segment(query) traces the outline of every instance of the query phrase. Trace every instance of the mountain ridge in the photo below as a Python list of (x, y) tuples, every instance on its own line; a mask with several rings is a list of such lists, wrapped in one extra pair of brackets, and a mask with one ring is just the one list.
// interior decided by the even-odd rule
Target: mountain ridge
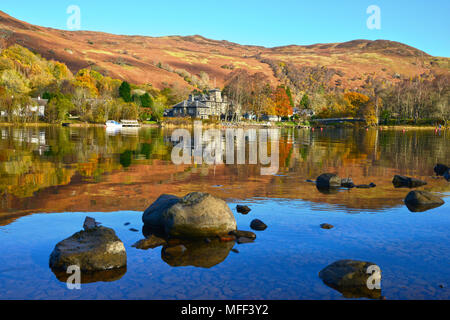
[(400, 77), (413, 77), (432, 72), (445, 73), (449, 71), (449, 58), (432, 56), (423, 51), (402, 43), (388, 40), (370, 40), (358, 39), (340, 43), (322, 43), (307, 45), (290, 45), (274, 47), (243, 45), (225, 40), (215, 40), (206, 38), (200, 35), (154, 37), (138, 35), (119, 35), (95, 31), (69, 31), (33, 25), (15, 18), (0, 10), (0, 46), (5, 47), (15, 44), (19, 44), (46, 58), (65, 63), (74, 73), (83, 68), (91, 68), (105, 75), (138, 84), (151, 83), (155, 88), (159, 89), (169, 86), (194, 87), (200, 80), (210, 86), (223, 86), (234, 69), (244, 69), (251, 74), (258, 73), (264, 74), (272, 84), (283, 84), (287, 81), (284, 73), (277, 69), (285, 63), (297, 69), (321, 67), (336, 71), (327, 81), (333, 86), (349, 89), (361, 87), (367, 77), (378, 77), (393, 82)]

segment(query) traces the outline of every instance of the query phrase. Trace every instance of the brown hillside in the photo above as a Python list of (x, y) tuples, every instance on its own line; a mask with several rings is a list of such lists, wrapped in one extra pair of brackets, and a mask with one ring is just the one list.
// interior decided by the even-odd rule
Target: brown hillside
[(83, 68), (90, 67), (106, 75), (139, 84), (150, 83), (155, 87), (160, 89), (170, 84), (189, 86), (183, 77), (177, 74), (176, 69), (185, 70), (191, 74), (199, 76), (201, 72), (207, 73), (210, 80), (210, 86), (223, 86), (226, 78), (233, 68), (243, 68), (251, 73), (262, 72), (275, 84), (284, 81), (282, 77), (274, 74), (273, 66), (283, 63), (287, 63), (299, 68), (323, 66), (336, 71), (330, 80), (332, 84), (336, 83), (345, 88), (358, 88), (369, 75), (395, 81), (398, 76), (409, 77), (422, 74), (431, 70), (438, 72), (449, 72), (449, 59), (433, 57), (419, 50), (401, 43), (383, 40), (372, 41), (366, 40), (356, 40), (344, 43), (328, 44), (318, 44), (306, 46), (288, 46), (272, 48), (240, 45), (226, 41), (215, 41), (197, 35), (185, 37), (176, 36), (162, 37), (127, 36), (85, 31), (66, 31), (32, 25), (14, 18), (0, 11), (0, 45), (4, 47), (17, 43), (47, 58), (65, 62), (74, 73)]

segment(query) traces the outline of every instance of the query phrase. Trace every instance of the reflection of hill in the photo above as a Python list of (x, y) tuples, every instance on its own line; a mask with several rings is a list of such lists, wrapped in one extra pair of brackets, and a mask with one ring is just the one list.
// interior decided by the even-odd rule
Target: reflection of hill
[[(38, 212), (80, 212), (101, 211), (108, 212), (126, 210), (142, 211), (162, 193), (169, 193), (181, 196), (193, 191), (209, 192), (228, 200), (258, 197), (298, 199), (319, 203), (337, 204), (349, 209), (377, 209), (400, 205), (409, 190), (394, 189), (391, 182), (394, 174), (401, 174), (415, 176), (428, 182), (425, 190), (443, 191), (450, 190), (450, 185), (445, 180), (432, 178), (434, 163), (450, 158), (450, 141), (445, 137), (435, 137), (432, 133), (416, 132), (405, 134), (396, 132), (358, 131), (353, 132), (335, 131), (320, 133), (303, 130), (292, 130), (284, 131), (280, 140), (280, 168), (278, 176), (261, 176), (259, 165), (233, 165), (201, 166), (189, 165), (175, 166), (170, 160), (170, 147), (163, 142), (168, 133), (160, 130), (143, 130), (135, 137), (107, 136), (103, 128), (73, 129), (46, 128), (46, 147), (44, 152), (36, 151), (39, 146), (27, 143), (17, 143), (12, 139), (0, 141), (0, 219), (0, 224), (8, 223), (15, 217)], [(377, 183), (376, 189), (355, 189), (326, 195), (317, 191), (313, 183), (305, 183), (306, 179), (314, 179), (323, 172), (336, 172), (342, 177), (352, 177), (356, 184)]]

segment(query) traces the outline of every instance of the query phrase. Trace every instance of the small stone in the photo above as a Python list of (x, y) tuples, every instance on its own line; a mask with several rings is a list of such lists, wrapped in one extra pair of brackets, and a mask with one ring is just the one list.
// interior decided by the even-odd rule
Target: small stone
[(248, 238), (253, 240), (256, 239), (256, 234), (250, 231), (246, 231), (234, 230), (236, 231), (232, 231), (228, 234), (235, 236), (236, 238), (245, 237), (243, 238)]
[(267, 229), (267, 225), (263, 222), (260, 220), (256, 219), (252, 221), (250, 226), (251, 228), (252, 229), (258, 231), (263, 231)]
[(406, 187), (410, 188), (414, 188), (422, 186), (427, 184), (427, 182), (419, 180), (419, 179), (408, 177), (399, 175), (395, 175), (397, 176), (394, 176), (393, 183), (394, 187), (399, 188)]
[(316, 184), (318, 188), (339, 188), (341, 185), (341, 178), (335, 174), (333, 173), (327, 173), (320, 175), (316, 180)]
[(130, 228), (129, 230), (133, 232), (138, 232), (140, 231), (134, 228)]
[(322, 224), (319, 226), (323, 229), (327, 229), (328, 230), (334, 228), (334, 226), (326, 223)]
[(237, 205), (236, 209), (237, 211), (238, 212), (245, 215), (249, 213), (252, 210), (247, 206)]
[(102, 224), (98, 222), (97, 223), (95, 219), (90, 217), (86, 217), (86, 218), (83, 225), (84, 230), (86, 231), (94, 229), (100, 226)]
[(141, 240), (132, 245), (132, 247), (143, 250), (152, 249), (156, 248), (165, 244), (166, 244), (166, 241), (163, 239), (153, 235), (149, 237), (149, 238)]

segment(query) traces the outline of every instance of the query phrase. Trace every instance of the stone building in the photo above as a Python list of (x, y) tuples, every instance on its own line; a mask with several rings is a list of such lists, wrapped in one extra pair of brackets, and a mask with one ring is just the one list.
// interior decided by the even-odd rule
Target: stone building
[(240, 118), (240, 108), (236, 105), (224, 95), (222, 93), (220, 89), (209, 90), (208, 94), (203, 94), (197, 95), (191, 94), (188, 99), (177, 104), (170, 109), (166, 110), (165, 116), (170, 117), (189, 117), (201, 119), (218, 118), (223, 119)]

